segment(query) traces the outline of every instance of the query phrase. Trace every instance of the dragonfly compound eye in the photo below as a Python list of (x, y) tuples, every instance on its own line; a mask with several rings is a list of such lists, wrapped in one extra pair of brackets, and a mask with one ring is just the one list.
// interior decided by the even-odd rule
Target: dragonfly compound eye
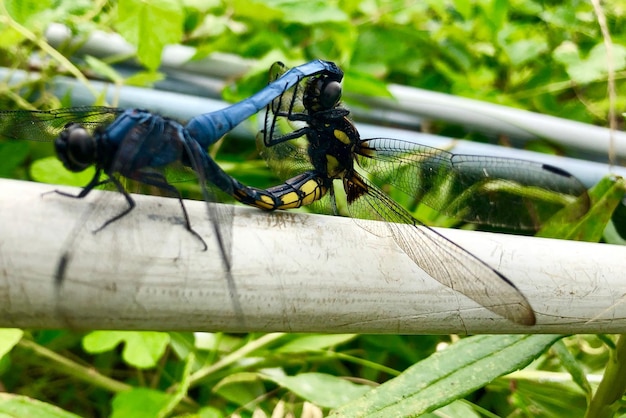
[(326, 109), (330, 109), (336, 106), (340, 100), (342, 92), (342, 88), (339, 82), (335, 81), (327, 81), (322, 87), (322, 88), (319, 100), (321, 105)]
[(342, 89), (341, 84), (338, 82), (325, 77), (319, 77), (319, 78), (312, 80), (305, 91), (303, 97), (303, 104), (307, 110), (315, 112), (332, 109), (337, 105), (341, 97)]
[(96, 142), (92, 135), (84, 128), (80, 124), (72, 123), (66, 126), (55, 141), (55, 147), (57, 156), (68, 170), (75, 172), (82, 171), (95, 162), (96, 156)]

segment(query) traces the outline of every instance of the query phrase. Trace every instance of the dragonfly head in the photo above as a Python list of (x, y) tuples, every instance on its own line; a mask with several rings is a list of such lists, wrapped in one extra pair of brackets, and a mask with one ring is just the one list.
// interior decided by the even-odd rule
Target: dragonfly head
[(306, 87), (303, 97), (303, 104), (306, 110), (310, 112), (317, 112), (334, 108), (339, 102), (341, 98), (342, 90), (341, 84), (336, 80), (324, 75), (320, 76), (312, 77)]
[(82, 126), (76, 123), (71, 123), (66, 125), (64, 129), (55, 140), (55, 147), (57, 156), (68, 170), (75, 172), (79, 172), (84, 170), (89, 166), (95, 163), (96, 159), (96, 151), (97, 147), (95, 138)]

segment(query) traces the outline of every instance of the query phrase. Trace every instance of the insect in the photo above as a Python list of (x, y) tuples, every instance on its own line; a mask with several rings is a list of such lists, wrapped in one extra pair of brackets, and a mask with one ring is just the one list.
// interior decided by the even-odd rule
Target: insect
[[(265, 210), (288, 209), (318, 202), (327, 195), (331, 213), (338, 214), (336, 184), (340, 183), (345, 194), (347, 211), (362, 227), (378, 235), (391, 235), (399, 247), (423, 270), (439, 282), (463, 294), (495, 313), (519, 324), (533, 325), (536, 319), (529, 302), (508, 278), (470, 252), (419, 221), (381, 190), (379, 184), (391, 184), (410, 196), (422, 197), (426, 205), (465, 221), (524, 229), (534, 228), (565, 205), (579, 199), (588, 203), (587, 190), (575, 177), (557, 167), (525, 161), (504, 158), (453, 154), (442, 150), (391, 138), (361, 139), (357, 129), (348, 118), (349, 111), (340, 104), (342, 88), (338, 81), (319, 74), (304, 80), (272, 102), (268, 109), (264, 129), (259, 137), (261, 152), (270, 167), (286, 180), (284, 184), (261, 192), (242, 190), (239, 200)], [(426, 193), (438, 184), (447, 184), (448, 188), (464, 193), (463, 198), (451, 204)], [(518, 219), (507, 205), (516, 204), (516, 197), (534, 216)], [(287, 69), (278, 62), (270, 71), (276, 78)], [(283, 134), (279, 128), (285, 125), (284, 120), (297, 127)], [(357, 221), (364, 218), (384, 222), (372, 223)]]
[[(206, 203), (215, 201), (214, 186), (227, 184), (226, 174), (213, 162), (207, 152), (208, 147), (237, 125), (266, 106), (286, 89), (294, 85), (306, 76), (327, 72), (329, 77), (341, 80), (343, 72), (331, 62), (316, 60), (294, 68), (253, 96), (219, 111), (199, 115), (193, 118), (185, 125), (171, 119), (140, 109), (122, 109), (107, 107), (82, 107), (43, 111), (0, 111), (0, 135), (7, 138), (54, 142), (57, 156), (66, 168), (74, 172), (80, 172), (91, 166), (95, 166), (95, 175), (77, 196), (56, 189), (57, 194), (82, 199), (98, 186), (112, 184), (128, 203), (126, 208), (103, 223), (96, 232), (127, 215), (136, 205), (118, 177), (130, 179), (159, 189), (169, 196), (178, 198), (183, 214), (185, 228), (201, 241), (206, 251), (207, 247), (201, 236), (193, 230), (179, 191), (167, 179), (172, 167), (192, 172), (198, 178)], [(232, 206), (206, 204), (226, 270), (230, 270), (231, 260), (230, 240), (232, 217)], [(62, 280), (71, 248), (70, 244), (59, 262), (57, 280)]]

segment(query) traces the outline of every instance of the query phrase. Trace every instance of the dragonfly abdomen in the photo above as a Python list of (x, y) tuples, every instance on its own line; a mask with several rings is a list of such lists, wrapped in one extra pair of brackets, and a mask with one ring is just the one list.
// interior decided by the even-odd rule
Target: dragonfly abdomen
[(287, 180), (283, 184), (263, 190), (243, 185), (238, 182), (233, 195), (237, 200), (245, 204), (266, 210), (289, 209), (298, 208), (302, 206), (308, 205), (322, 198), (328, 190), (328, 185), (317, 171), (312, 170)]

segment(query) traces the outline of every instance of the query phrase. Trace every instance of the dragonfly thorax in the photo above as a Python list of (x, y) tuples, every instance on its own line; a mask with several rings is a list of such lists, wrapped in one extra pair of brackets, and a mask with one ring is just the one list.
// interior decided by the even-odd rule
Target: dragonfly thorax
[(96, 162), (97, 148), (96, 140), (82, 125), (75, 123), (69, 123), (59, 135), (55, 141), (55, 149), (58, 157), (67, 169), (74, 172), (80, 172)]
[(355, 148), (359, 137), (350, 121), (345, 118), (341, 118), (333, 124), (324, 123), (324, 121), (316, 120), (312, 118), (309, 125), (316, 127), (308, 133), (309, 146), (308, 151), (312, 164), (316, 170), (331, 178), (341, 178), (348, 173), (352, 173), (354, 169), (355, 153)]

